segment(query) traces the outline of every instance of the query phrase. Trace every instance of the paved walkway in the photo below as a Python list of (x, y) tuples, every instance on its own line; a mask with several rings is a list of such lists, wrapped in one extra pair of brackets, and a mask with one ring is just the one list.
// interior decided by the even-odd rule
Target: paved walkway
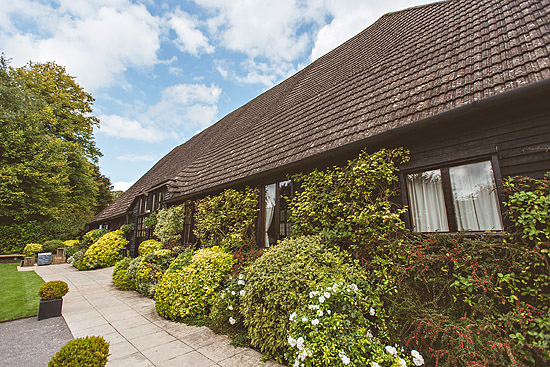
[(110, 356), (107, 366), (120, 367), (128, 366), (137, 367), (148, 366), (167, 367), (171, 366), (204, 367), (218, 366), (233, 367), (263, 366), (272, 367), (280, 365), (272, 361), (261, 363), (261, 353), (248, 348), (236, 348), (230, 345), (230, 338), (216, 334), (206, 327), (195, 327), (166, 320), (159, 316), (154, 307), (154, 301), (131, 291), (125, 292), (117, 290), (114, 286), (111, 279), (112, 268), (89, 271), (79, 271), (67, 264), (33, 267), (45, 281), (62, 280), (68, 283), (70, 289), (63, 302), (63, 316), (74, 337), (98, 335), (104, 337), (110, 344)]

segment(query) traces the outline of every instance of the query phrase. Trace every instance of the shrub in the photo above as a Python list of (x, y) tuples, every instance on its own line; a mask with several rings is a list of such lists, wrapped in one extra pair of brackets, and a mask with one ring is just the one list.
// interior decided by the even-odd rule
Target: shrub
[(154, 235), (165, 245), (171, 246), (177, 244), (181, 239), (185, 218), (185, 204), (168, 208), (159, 210), (156, 216), (157, 222), (154, 231)]
[(41, 244), (33, 243), (29, 243), (31, 244), (27, 244), (23, 250), (23, 254), (28, 257), (36, 257), (38, 253), (42, 252), (43, 247), (42, 246)]
[(56, 281), (50, 281), (43, 284), (39, 289), (38, 293), (43, 300), (50, 300), (57, 299), (61, 298), (68, 293), (69, 289), (67, 283), (63, 281), (58, 280)]
[(40, 223), (34, 221), (30, 221), (22, 224), (13, 224), (0, 226), (0, 254), (11, 254), (22, 253), (25, 244), (32, 243), (41, 243), (46, 236)]
[(86, 270), (81, 266), (82, 260), (84, 256), (85, 251), (83, 250), (79, 250), (75, 252), (67, 259), (67, 263), (71, 264), (74, 267), (80, 270)]
[(130, 232), (135, 229), (135, 224), (131, 223), (132, 224), (125, 224), (120, 227), (120, 230), (126, 235)]
[(82, 236), (81, 246), (85, 248), (87, 248), (94, 243), (98, 241), (101, 237), (109, 232), (107, 229), (94, 229), (89, 231)]
[(282, 361), (287, 347), (287, 339), (289, 324), (288, 318), (291, 313), (306, 303), (309, 292), (314, 290), (318, 283), (330, 279), (341, 281), (345, 279), (354, 279), (361, 276), (359, 270), (354, 266), (345, 264), (345, 257), (336, 249), (327, 246), (321, 236), (304, 236), (296, 238), (283, 240), (276, 246), (270, 248), (250, 266), (245, 271), (247, 281), (241, 302), (244, 322), (248, 329), (252, 345), (260, 349), (266, 357)]
[(219, 246), (227, 250), (233, 250), (240, 247), (244, 244), (251, 246), (255, 243), (255, 226), (258, 209), (258, 191), (248, 187), (242, 191), (231, 189), (226, 190), (215, 196), (207, 196), (201, 199), (196, 202), (196, 220), (194, 231), (201, 244), (208, 247), (215, 246)]
[(371, 154), (364, 151), (354, 160), (350, 160), (345, 167), (335, 167), (321, 171), (315, 170), (306, 174), (298, 174), (292, 177), (300, 186), (300, 190), (290, 201), (291, 217), (294, 235), (313, 235), (325, 232), (330, 235), (331, 240), (343, 248), (356, 250), (373, 241), (393, 237), (405, 228), (400, 216), (405, 210), (396, 208), (390, 199), (399, 193), (399, 185), (397, 173), (399, 164), (408, 161), (408, 152), (400, 148), (387, 150), (383, 149)]
[(68, 240), (63, 242), (63, 247), (67, 248), (65, 249), (76, 247), (78, 247), (79, 243), (79, 241), (77, 240)]
[(244, 294), (244, 287), (246, 283), (244, 274), (240, 274), (235, 277), (230, 277), (227, 287), (217, 293), (210, 315), (210, 323), (213, 330), (227, 334), (231, 336), (242, 335), (246, 335), (246, 328), (244, 325), (244, 320), (240, 311), (241, 305), (241, 294)]
[(138, 248), (138, 252), (140, 256), (144, 256), (145, 255), (153, 252), (153, 251), (162, 249), (162, 245), (160, 242), (151, 239), (151, 240), (142, 241)]
[(128, 242), (125, 238), (121, 230), (107, 233), (91, 245), (85, 253), (81, 263), (82, 268), (87, 270), (112, 266), (123, 257), (120, 252)]
[(180, 270), (172, 273), (167, 273), (161, 280), (156, 290), (155, 297), (155, 306), (158, 313), (167, 319), (178, 320), (186, 317), (206, 315), (213, 301), (217, 291), (229, 272), (233, 263), (233, 257), (218, 247), (199, 249), (193, 256), (189, 264)]
[(49, 252), (53, 254), (56, 254), (57, 250), (57, 248), (61, 248), (64, 247), (63, 242), (64, 241), (56, 240), (48, 240), (50, 241), (45, 241), (43, 244), (43, 251), (45, 252)]
[(190, 262), (194, 253), (193, 251), (189, 249), (188, 251), (180, 254), (174, 259), (166, 271), (166, 273), (174, 273), (180, 270), (189, 265)]
[(101, 367), (105, 366), (108, 360), (109, 352), (109, 343), (104, 340), (103, 337), (95, 336), (85, 336), (87, 337), (78, 338), (70, 341), (57, 352), (52, 358), (48, 364), (48, 367), (60, 367), (64, 366), (79, 367), (93, 366), (97, 367)]
[(289, 316), (290, 328), (287, 340), (289, 347), (286, 358), (296, 366), (370, 366), (374, 365), (389, 366), (419, 366), (424, 364), (423, 358), (417, 351), (413, 351), (411, 356), (405, 354), (403, 348), (392, 344), (385, 347), (385, 330), (384, 319), (378, 319), (377, 315), (379, 311), (377, 298), (365, 293), (354, 284), (334, 283), (325, 287), (320, 287), (309, 293), (309, 303)]
[(127, 273), (127, 270), (130, 264), (132, 259), (128, 257), (126, 257), (116, 263), (113, 270), (112, 277), (115, 287), (120, 290), (127, 291), (131, 290), (135, 290), (135, 284)]
[(134, 272), (132, 267), (132, 272), (128, 274), (133, 282), (135, 283), (136, 290), (141, 294), (152, 299), (154, 297), (157, 286), (161, 278), (170, 265), (173, 259), (170, 250), (161, 249), (140, 257)]

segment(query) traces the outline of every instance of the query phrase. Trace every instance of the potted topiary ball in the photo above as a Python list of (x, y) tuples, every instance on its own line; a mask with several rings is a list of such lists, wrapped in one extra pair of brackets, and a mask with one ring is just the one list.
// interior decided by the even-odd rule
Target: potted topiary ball
[(38, 320), (61, 316), (63, 296), (66, 295), (69, 289), (67, 284), (63, 281), (58, 280), (56, 281), (50, 281), (43, 284), (40, 288), (38, 293), (41, 297), (38, 314)]

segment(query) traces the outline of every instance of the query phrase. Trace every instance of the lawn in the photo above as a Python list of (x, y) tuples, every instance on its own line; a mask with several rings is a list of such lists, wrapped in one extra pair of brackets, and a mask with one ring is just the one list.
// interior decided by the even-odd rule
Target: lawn
[(30, 316), (37, 315), (40, 298), (38, 294), (39, 287), (45, 282), (33, 271), (17, 272), (17, 263), (0, 263), (0, 296), (0, 321), (16, 319)]

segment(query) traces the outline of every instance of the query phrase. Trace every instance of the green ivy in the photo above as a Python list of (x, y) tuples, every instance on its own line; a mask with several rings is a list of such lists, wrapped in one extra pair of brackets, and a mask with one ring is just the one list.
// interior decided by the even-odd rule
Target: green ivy
[(159, 210), (156, 216), (156, 225), (154, 229), (154, 234), (164, 245), (169, 246), (177, 244), (181, 241), (185, 217), (185, 204), (168, 208)]
[(408, 161), (408, 151), (398, 147), (398, 149), (383, 149), (371, 154), (364, 151), (356, 158), (343, 167), (333, 167), (323, 171), (315, 170), (306, 174), (298, 174), (292, 177), (301, 187), (290, 203), (293, 232), (298, 235), (307, 235), (325, 232), (337, 243), (344, 248), (357, 249), (371, 242), (390, 237), (404, 229), (404, 223), (399, 217), (406, 209), (399, 209), (390, 199), (398, 194), (399, 188), (397, 172), (399, 164)]
[(217, 246), (230, 250), (235, 250), (244, 245), (253, 246), (255, 243), (255, 227), (258, 210), (258, 191), (248, 187), (242, 191), (231, 189), (226, 190), (215, 196), (208, 196), (196, 202), (196, 220), (194, 232), (197, 237), (203, 245), (208, 247)]

